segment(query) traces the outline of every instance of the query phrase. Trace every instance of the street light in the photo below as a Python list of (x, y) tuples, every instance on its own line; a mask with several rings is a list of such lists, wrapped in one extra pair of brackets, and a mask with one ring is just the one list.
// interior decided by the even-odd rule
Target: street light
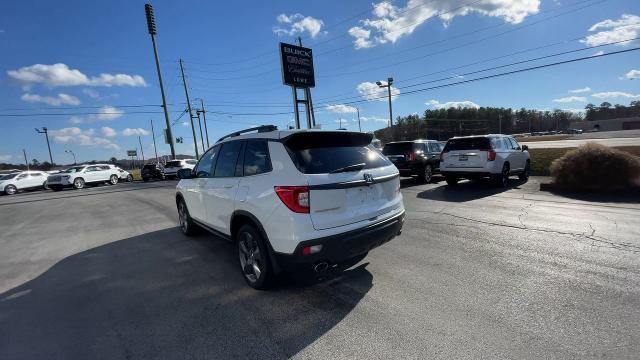
[(74, 152), (71, 150), (65, 150), (65, 153), (69, 153), (73, 156), (74, 160), (74, 165), (77, 165), (76, 157)]
[(393, 82), (393, 78), (389, 77), (386, 84), (383, 84), (380, 80), (375, 83), (381, 88), (387, 88), (388, 92), (389, 113), (389, 122), (390, 126), (393, 126), (392, 105), (391, 90), (391, 86)]

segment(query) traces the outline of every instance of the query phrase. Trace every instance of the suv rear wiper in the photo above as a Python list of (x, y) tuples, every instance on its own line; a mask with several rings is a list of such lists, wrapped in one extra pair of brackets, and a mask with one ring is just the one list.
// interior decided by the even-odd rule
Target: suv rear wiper
[(356, 171), (363, 169), (366, 165), (366, 163), (360, 163), (352, 165), (351, 165), (336, 169), (328, 173), (331, 173), (329, 174), (345, 172)]

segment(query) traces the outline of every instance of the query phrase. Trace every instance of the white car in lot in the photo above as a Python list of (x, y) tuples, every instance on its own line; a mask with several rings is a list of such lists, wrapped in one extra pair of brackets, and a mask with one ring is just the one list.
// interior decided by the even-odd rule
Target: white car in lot
[(404, 211), (398, 169), (370, 144), (372, 135), (358, 132), (313, 130), (279, 131), (273, 126), (264, 126), (232, 134), (221, 139), (203, 155), (194, 169), (179, 171), (180, 181), (177, 186), (176, 200), (182, 232), (191, 235), (197, 225), (235, 243), (238, 250), (239, 268), (249, 286), (259, 289), (266, 288), (276, 276), (284, 272), (316, 274), (353, 265), (365, 257), (369, 251), (387, 242), (400, 233), (404, 220)]
[(8, 195), (12, 195), (22, 190), (35, 189), (47, 189), (47, 173), (40, 171), (23, 171), (0, 176), (0, 192)]
[(91, 164), (87, 165), (81, 165), (72, 167), (57, 174), (51, 175), (48, 177), (47, 181), (49, 188), (55, 191), (59, 191), (66, 187), (72, 187), (75, 189), (82, 189), (88, 184), (106, 183), (114, 185), (118, 183), (120, 174), (116, 168), (111, 165), (105, 164)]
[(526, 145), (520, 146), (512, 136), (502, 135), (485, 135), (479, 136), (455, 137), (448, 140), (441, 154), (440, 170), (449, 185), (456, 185), (460, 178), (468, 179), (487, 178), (493, 179), (498, 186), (507, 186), (510, 175), (518, 175), (521, 181), (528, 180), (530, 169), (530, 156)]
[(184, 159), (182, 160), (172, 160), (167, 162), (164, 167), (164, 173), (166, 177), (177, 177), (177, 172), (181, 169), (193, 169), (197, 162), (197, 160), (191, 159)]
[(134, 179), (132, 174), (129, 172), (121, 168), (114, 165), (109, 165), (109, 166), (117, 171), (119, 175), (119, 181), (133, 182)]

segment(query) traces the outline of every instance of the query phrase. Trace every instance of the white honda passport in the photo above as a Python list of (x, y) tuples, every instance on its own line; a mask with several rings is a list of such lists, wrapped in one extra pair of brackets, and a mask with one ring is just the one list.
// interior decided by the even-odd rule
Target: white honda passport
[(364, 258), (369, 251), (390, 240), (400, 233), (405, 218), (398, 171), (371, 143), (372, 135), (354, 132), (309, 130), (280, 131), (274, 126), (262, 126), (225, 136), (203, 155), (193, 170), (181, 169), (178, 174), (181, 179), (176, 188), (176, 202), (182, 231), (190, 236), (197, 227), (206, 229), (237, 244), (239, 268), (249, 286), (259, 289), (267, 288), (274, 278), (284, 272), (307, 272), (311, 274), (352, 265)]

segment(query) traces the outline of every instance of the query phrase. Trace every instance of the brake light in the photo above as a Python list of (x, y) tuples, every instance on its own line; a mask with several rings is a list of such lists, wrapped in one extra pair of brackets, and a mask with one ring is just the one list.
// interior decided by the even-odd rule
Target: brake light
[(298, 213), (310, 213), (309, 188), (306, 186), (277, 186), (273, 188), (282, 202), (292, 211)]
[(444, 157), (445, 151), (442, 151), (440, 154), (440, 161), (442, 162), (444, 161)]
[(405, 156), (408, 160), (409, 161), (415, 161), (416, 159), (416, 154), (414, 152), (410, 152), (410, 153), (405, 154)]
[(490, 161), (494, 161), (496, 158), (496, 152), (492, 150), (488, 150), (487, 156), (487, 160)]

